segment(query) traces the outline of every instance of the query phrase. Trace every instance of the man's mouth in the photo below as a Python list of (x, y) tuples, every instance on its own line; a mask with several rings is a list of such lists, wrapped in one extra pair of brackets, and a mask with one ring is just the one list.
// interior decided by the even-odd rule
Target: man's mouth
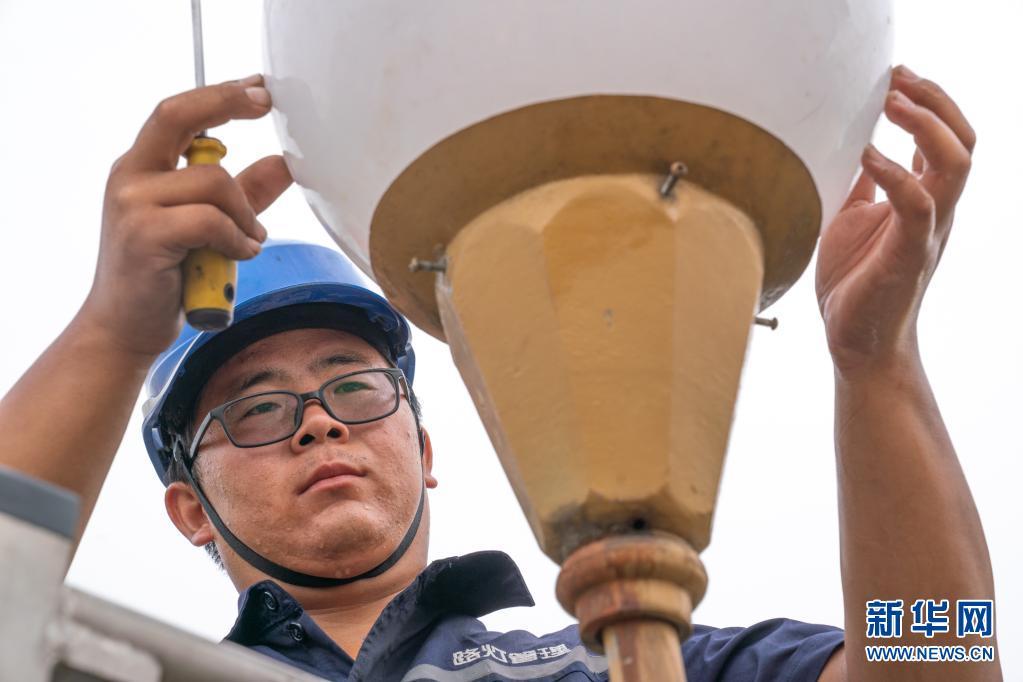
[(298, 491), (299, 495), (314, 490), (341, 484), (356, 478), (365, 476), (365, 474), (352, 466), (341, 462), (332, 462), (318, 466)]

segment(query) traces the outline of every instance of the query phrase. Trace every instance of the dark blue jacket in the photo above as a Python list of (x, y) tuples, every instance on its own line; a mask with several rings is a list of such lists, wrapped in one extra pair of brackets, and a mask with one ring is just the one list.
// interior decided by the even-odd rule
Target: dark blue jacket
[[(578, 682), (608, 679), (606, 658), (590, 652), (581, 644), (576, 625), (539, 637), (521, 629), (505, 633), (490, 632), (477, 618), (500, 609), (534, 604), (516, 565), (502, 552), (480, 552), (433, 562), (384, 609), (365, 640), (355, 661), (324, 633), (285, 590), (270, 580), (253, 585), (239, 597), (239, 616), (227, 639), (330, 680), (353, 682), (480, 681), (516, 680)], [(776, 618), (747, 628), (714, 628), (697, 625), (682, 647), (688, 682), (815, 682), (827, 660), (844, 639), (841, 629)]]

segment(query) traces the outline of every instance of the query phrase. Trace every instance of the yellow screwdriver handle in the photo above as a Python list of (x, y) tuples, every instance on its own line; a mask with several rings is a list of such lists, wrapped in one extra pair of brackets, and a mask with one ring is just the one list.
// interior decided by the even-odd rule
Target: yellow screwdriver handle
[[(232, 321), (237, 279), (237, 263), (210, 248), (200, 248), (190, 252), (183, 263), (183, 306), (188, 324), (201, 331), (213, 331), (227, 328)], [(226, 154), (226, 148), (218, 139), (202, 136), (194, 138), (185, 154), (189, 166), (198, 165), (217, 165)]]

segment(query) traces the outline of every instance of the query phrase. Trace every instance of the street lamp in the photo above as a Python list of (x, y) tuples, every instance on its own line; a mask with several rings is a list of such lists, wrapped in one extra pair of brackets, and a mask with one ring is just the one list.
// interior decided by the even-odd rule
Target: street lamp
[(802, 0), (776, 4), (746, 0), (502, 1), (266, 0), (265, 59), (278, 130), (289, 166), (315, 213), (351, 259), (376, 280), (390, 300), (423, 330), (447, 342), (541, 548), (562, 567), (556, 592), (563, 606), (579, 618), (582, 637), (592, 649), (608, 651), (612, 680), (683, 680), (679, 641), (691, 632), (691, 610), (703, 595), (707, 578), (697, 553), (706, 547), (751, 322), (795, 282), (811, 258), (821, 226), (836, 214), (882, 107), (888, 82), (892, 35), (890, 1)]

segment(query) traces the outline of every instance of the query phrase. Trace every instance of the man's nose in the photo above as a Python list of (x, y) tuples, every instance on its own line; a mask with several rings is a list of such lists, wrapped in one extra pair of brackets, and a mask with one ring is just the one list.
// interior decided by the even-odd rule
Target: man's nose
[(323, 443), (333, 438), (341, 442), (348, 442), (350, 431), (347, 425), (331, 416), (317, 399), (311, 399), (305, 403), (302, 421), (298, 430), (291, 439), (291, 446), (294, 452), (301, 452), (316, 443)]

